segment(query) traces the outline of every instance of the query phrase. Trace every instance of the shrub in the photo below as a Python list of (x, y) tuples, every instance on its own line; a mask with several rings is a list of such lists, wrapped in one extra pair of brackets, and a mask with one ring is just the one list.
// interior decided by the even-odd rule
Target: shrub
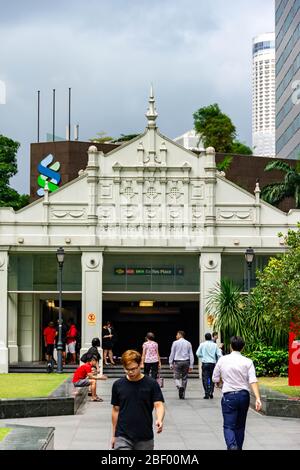
[(268, 376), (273, 377), (277, 376), (286, 377), (288, 374), (288, 351), (284, 350), (280, 350), (270, 347), (262, 347), (261, 350), (245, 353), (246, 356), (253, 360), (256, 371), (256, 376)]

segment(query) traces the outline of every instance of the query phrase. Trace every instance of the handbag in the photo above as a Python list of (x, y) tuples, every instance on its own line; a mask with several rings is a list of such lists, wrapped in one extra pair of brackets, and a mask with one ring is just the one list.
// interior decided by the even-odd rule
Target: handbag
[(161, 388), (165, 387), (164, 386), (164, 378), (159, 375), (158, 375), (156, 380), (158, 384), (160, 387)]

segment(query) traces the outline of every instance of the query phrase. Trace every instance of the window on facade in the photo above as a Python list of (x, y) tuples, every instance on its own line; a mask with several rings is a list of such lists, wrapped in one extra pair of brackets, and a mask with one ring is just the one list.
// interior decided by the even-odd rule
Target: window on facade
[[(17, 254), (13, 253), (9, 255), (9, 267), (8, 282), (10, 291), (58, 291), (58, 268), (55, 251), (54, 253), (22, 254)], [(81, 254), (67, 254), (66, 252), (63, 267), (63, 291), (81, 291)]]

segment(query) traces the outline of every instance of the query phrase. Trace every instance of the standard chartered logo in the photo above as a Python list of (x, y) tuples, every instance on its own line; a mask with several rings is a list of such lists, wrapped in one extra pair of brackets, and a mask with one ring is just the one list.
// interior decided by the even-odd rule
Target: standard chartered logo
[(54, 159), (54, 157), (52, 154), (48, 154), (39, 164), (38, 167), (39, 175), (37, 181), (40, 187), (37, 191), (38, 196), (45, 196), (44, 188), (47, 181), (48, 185), (49, 192), (52, 192), (58, 189), (58, 186), (61, 180), (61, 175), (57, 172), (60, 168), (60, 163), (56, 162), (50, 166)]

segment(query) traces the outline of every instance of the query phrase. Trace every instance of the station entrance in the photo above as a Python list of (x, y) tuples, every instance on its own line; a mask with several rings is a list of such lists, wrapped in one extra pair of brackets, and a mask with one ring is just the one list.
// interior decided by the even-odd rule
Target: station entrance
[(116, 342), (113, 349), (114, 355), (120, 357), (125, 350), (130, 349), (135, 349), (142, 353), (142, 347), (146, 334), (151, 331), (155, 334), (155, 339), (159, 345), (159, 350), (161, 358), (169, 358), (171, 347), (178, 330), (184, 330), (186, 334), (186, 339), (191, 342), (194, 353), (199, 345), (199, 302), (191, 301), (180, 302), (170, 301), (159, 301), (155, 302), (139, 301), (103, 301), (103, 325), (108, 319), (113, 323), (116, 333)]
[[(40, 323), (41, 327), (40, 344), (40, 360), (45, 360), (45, 347), (43, 333), (44, 329), (48, 324), (51, 320), (56, 328), (59, 315), (58, 300), (40, 300)], [(77, 341), (76, 346), (76, 351), (78, 355), (81, 347), (81, 300), (63, 300), (62, 305), (62, 316), (63, 322), (67, 325), (68, 320), (72, 319), (76, 326), (78, 333)]]

